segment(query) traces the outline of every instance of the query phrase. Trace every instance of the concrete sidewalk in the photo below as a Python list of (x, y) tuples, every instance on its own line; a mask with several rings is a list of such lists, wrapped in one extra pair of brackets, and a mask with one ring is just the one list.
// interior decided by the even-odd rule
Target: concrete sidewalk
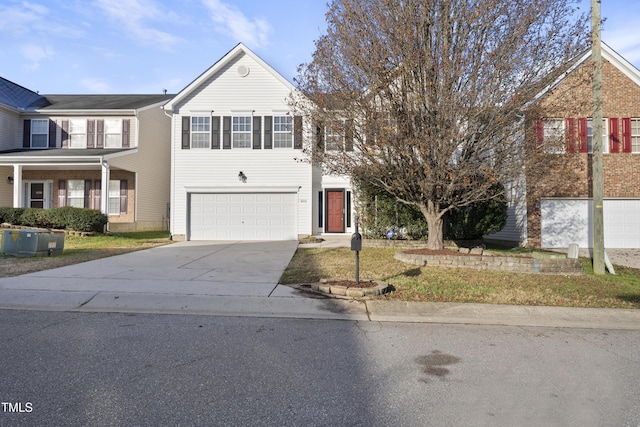
[[(379, 300), (359, 301), (328, 298), (276, 284), (297, 248), (297, 242), (183, 242), (170, 245), (16, 277), (0, 278), (0, 309), (60, 311), (147, 313), (347, 320), (363, 321), (501, 325), (571, 328), (590, 328), (640, 330), (640, 310), (596, 309), (475, 304), (398, 302)], [(327, 246), (344, 244), (344, 240), (327, 242)]]

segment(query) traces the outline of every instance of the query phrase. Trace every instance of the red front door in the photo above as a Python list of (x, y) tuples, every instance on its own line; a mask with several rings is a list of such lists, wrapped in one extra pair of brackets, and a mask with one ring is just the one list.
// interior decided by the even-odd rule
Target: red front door
[(332, 232), (341, 233), (345, 231), (344, 226), (344, 196), (342, 190), (333, 191), (329, 190), (327, 193), (327, 217), (326, 232)]

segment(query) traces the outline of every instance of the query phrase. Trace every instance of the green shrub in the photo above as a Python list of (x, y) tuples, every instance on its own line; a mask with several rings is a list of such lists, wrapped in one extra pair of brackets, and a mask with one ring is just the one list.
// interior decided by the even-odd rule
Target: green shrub
[(42, 228), (67, 229), (78, 231), (91, 232), (103, 232), (105, 226), (108, 220), (107, 216), (96, 210), (71, 207), (63, 207), (61, 208), (46, 209), (28, 208), (0, 208), (0, 221), (9, 223), (13, 225)]

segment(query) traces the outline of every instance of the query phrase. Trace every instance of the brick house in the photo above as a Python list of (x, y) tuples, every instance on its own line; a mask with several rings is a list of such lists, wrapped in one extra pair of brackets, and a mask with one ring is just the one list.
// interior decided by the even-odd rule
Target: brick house
[(108, 216), (110, 231), (136, 231), (168, 228), (167, 206), (169, 202), (170, 134), (170, 120), (160, 108), (172, 95), (41, 95), (0, 77), (0, 175), (6, 183), (0, 184), (0, 206), (47, 208), (73, 206), (100, 210)]
[[(590, 50), (577, 59), (558, 82), (543, 93), (532, 106), (536, 119), (529, 118), (526, 127), (526, 135), (537, 147), (537, 155), (543, 156), (549, 167), (544, 173), (534, 176), (527, 172), (525, 185), (517, 194), (525, 197), (515, 197), (510, 206), (510, 221), (503, 231), (487, 237), (493, 239), (513, 241), (532, 247), (565, 248), (572, 243), (578, 243), (582, 247), (593, 247), (592, 214), (592, 73), (591, 54)], [(604, 217), (605, 248), (640, 248), (640, 71), (604, 43), (602, 47), (603, 69), (603, 133)]]

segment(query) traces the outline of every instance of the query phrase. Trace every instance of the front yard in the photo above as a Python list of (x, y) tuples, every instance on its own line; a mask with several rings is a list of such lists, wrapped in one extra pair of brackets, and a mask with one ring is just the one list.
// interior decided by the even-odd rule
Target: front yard
[[(590, 260), (582, 259), (586, 276), (572, 276), (529, 274), (437, 267), (418, 267), (395, 260), (393, 256), (397, 249), (375, 248), (365, 248), (360, 253), (360, 279), (385, 280), (394, 288), (393, 292), (379, 298), (390, 300), (444, 302), (463, 302), (549, 306), (640, 308), (640, 270), (616, 266), (616, 275), (593, 276)], [(297, 284), (315, 282), (322, 278), (338, 278), (355, 279), (355, 254), (347, 248), (314, 248), (310, 249), (298, 249), (280, 282), (286, 284)]]
[[(168, 232), (140, 232), (138, 233), (125, 233), (109, 235), (101, 235), (89, 237), (84, 237), (69, 235), (65, 235), (64, 249), (60, 255), (48, 257), (16, 257), (9, 255), (0, 254), (0, 277), (9, 277), (83, 262), (171, 243)], [(0, 232), (0, 242), (2, 235)]]

